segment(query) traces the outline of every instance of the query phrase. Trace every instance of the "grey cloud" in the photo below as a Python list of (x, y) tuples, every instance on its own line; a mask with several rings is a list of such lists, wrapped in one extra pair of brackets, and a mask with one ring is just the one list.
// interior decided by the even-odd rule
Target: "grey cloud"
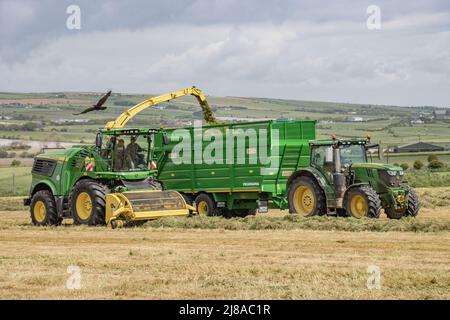
[[(161, 92), (195, 84), (211, 94), (253, 96), (411, 105), (430, 104), (449, 105), (449, 93), (444, 88), (449, 86), (450, 10), (444, 6), (445, 1), (417, 1), (413, 4), (401, 1), (381, 1), (382, 15), (382, 31), (368, 31), (365, 25), (366, 7), (372, 2), (337, 1), (323, 6), (315, 1), (184, 1), (81, 1), (47, 1), (0, 2), (0, 90), (9, 91), (102, 90), (111, 87), (117, 91), (140, 92)], [(82, 30), (70, 31), (65, 28), (66, 6), (73, 3), (79, 4), (82, 11)]]

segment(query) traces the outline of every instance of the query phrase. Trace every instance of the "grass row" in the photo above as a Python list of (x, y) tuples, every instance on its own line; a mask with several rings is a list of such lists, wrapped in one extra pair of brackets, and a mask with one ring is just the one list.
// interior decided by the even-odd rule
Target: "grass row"
[(236, 230), (293, 230), (297, 229), (339, 231), (357, 231), (386, 232), (390, 231), (407, 232), (429, 232), (450, 231), (450, 220), (441, 220), (433, 219), (421, 220), (414, 218), (406, 218), (399, 220), (359, 219), (340, 217), (317, 217), (305, 218), (295, 215), (288, 215), (280, 217), (275, 217), (259, 215), (242, 218), (236, 218), (226, 219), (222, 217), (208, 217), (196, 216), (188, 219), (175, 217), (167, 217), (147, 222), (144, 226), (146, 228), (171, 228), (194, 229), (213, 229)]

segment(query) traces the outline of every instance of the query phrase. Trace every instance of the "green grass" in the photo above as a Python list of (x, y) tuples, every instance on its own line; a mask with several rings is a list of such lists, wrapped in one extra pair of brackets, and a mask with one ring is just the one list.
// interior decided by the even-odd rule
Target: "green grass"
[(31, 167), (2, 167), (0, 170), (0, 194), (3, 196), (26, 195), (29, 191), (31, 183)]
[(413, 170), (409, 169), (411, 170), (406, 171), (405, 177), (409, 184), (413, 187), (443, 187), (450, 186), (450, 172), (431, 172), (427, 170)]
[[(400, 164), (407, 163), (412, 169), (414, 161), (419, 160), (423, 163), (425, 167), (428, 165), (427, 159), (430, 153), (419, 152), (421, 153), (407, 153), (395, 154), (391, 153), (383, 158), (383, 162), (392, 164), (396, 163)], [(440, 161), (449, 166), (450, 166), (450, 151), (444, 151), (442, 152), (433, 152), (432, 154), (437, 156)], [(377, 160), (374, 159), (374, 161), (379, 161)]]

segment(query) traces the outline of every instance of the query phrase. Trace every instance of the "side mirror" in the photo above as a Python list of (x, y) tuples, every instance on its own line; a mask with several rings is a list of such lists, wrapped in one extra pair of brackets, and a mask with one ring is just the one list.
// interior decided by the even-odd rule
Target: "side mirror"
[(101, 148), (102, 144), (102, 135), (99, 131), (99, 133), (97, 133), (95, 142), (95, 146), (99, 149)]
[(168, 145), (169, 143), (169, 139), (166, 133), (163, 133), (162, 137), (163, 141), (164, 146), (165, 145)]

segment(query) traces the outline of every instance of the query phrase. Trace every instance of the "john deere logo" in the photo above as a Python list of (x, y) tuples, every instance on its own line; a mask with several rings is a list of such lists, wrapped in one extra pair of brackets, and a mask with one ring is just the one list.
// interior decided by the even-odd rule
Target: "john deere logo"
[(86, 172), (90, 172), (93, 171), (95, 164), (95, 160), (94, 158), (86, 157), (85, 160), (85, 168)]

